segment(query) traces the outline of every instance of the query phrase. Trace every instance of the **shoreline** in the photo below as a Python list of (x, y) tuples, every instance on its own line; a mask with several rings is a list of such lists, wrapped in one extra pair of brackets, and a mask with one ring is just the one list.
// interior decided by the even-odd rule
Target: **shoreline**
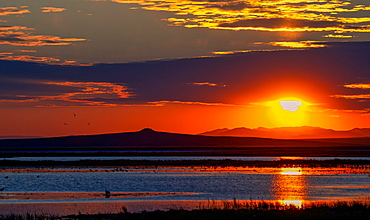
[(370, 160), (362, 160), (340, 159), (335, 159), (326, 160), (298, 159), (282, 159), (270, 161), (257, 160), (249, 161), (243, 160), (221, 159), (188, 160), (136, 160), (124, 159), (102, 160), (86, 159), (71, 161), (55, 161), (51, 160), (33, 161), (0, 160), (0, 168), (13, 167), (85, 167), (128, 167), (132, 166), (139, 167), (145, 167), (152, 166), (156, 167), (167, 166), (202, 166), (223, 167), (227, 166), (242, 167), (285, 167), (289, 166), (312, 167), (336, 167), (344, 165), (353, 166), (370, 165)]
[[(55, 204), (49, 203), (31, 203), (9, 204), (0, 204), (0, 207), (6, 208), (0, 214), (0, 219), (20, 219), (21, 216), (27, 216), (30, 220), (32, 216), (37, 217), (33, 219), (191, 219), (190, 216), (197, 217), (200, 219), (221, 219), (219, 215), (227, 214), (224, 218), (233, 216), (236, 214), (243, 216), (243, 220), (248, 216), (254, 219), (266, 219), (264, 215), (269, 215), (271, 219), (280, 219), (273, 216), (278, 217), (282, 215), (291, 219), (306, 219), (305, 215), (309, 214), (311, 219), (328, 219), (328, 217), (337, 217), (332, 219), (370, 219), (370, 207), (369, 200), (339, 201), (324, 201), (322, 202), (312, 201), (301, 206), (289, 204), (283, 204), (276, 201), (245, 201), (236, 199), (227, 201), (157, 201), (133, 201), (111, 202), (71, 203), (59, 203), (56, 211)], [(157, 215), (161, 215), (161, 218), (156, 218)]]

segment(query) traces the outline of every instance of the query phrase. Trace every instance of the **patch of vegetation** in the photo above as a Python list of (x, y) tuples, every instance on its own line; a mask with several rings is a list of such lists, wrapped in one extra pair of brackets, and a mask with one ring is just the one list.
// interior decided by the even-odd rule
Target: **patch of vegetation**
[(370, 202), (346, 202), (324, 203), (313, 203), (306, 207), (299, 207), (292, 205), (285, 205), (274, 202), (239, 202), (235, 200), (218, 203), (210, 202), (201, 206), (195, 210), (185, 210), (181, 209), (164, 211), (158, 210), (156, 211), (136, 213), (129, 213), (125, 207), (122, 208), (123, 212), (114, 214), (84, 214), (63, 216), (59, 217), (46, 215), (31, 215), (33, 214), (0, 216), (0, 220), (89, 220), (164, 220), (223, 220), (228, 219), (237, 220), (241, 219), (270, 220), (370, 220)]

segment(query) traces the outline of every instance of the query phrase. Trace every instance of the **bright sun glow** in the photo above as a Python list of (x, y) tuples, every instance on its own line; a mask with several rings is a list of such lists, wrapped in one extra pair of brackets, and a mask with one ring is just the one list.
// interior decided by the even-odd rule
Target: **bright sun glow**
[(286, 101), (284, 100), (279, 102), (283, 109), (289, 111), (297, 111), (302, 104), (302, 102), (300, 101)]
[(281, 168), (281, 170), (280, 174), (283, 175), (302, 175), (302, 171), (301, 168)]
[(267, 106), (269, 106), (268, 116), (273, 124), (278, 127), (289, 126), (303, 126), (308, 124), (309, 120), (309, 113), (308, 109), (309, 103), (301, 99), (292, 97), (286, 97), (274, 101), (266, 102)]

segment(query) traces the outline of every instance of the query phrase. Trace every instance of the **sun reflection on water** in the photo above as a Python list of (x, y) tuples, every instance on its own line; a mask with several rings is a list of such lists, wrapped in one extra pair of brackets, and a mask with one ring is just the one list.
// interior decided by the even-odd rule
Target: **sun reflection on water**
[(281, 168), (281, 170), (280, 174), (283, 175), (302, 175), (302, 169), (300, 168)]
[(274, 186), (273, 191), (275, 198), (280, 204), (288, 206), (294, 206), (300, 208), (302, 207), (304, 202), (307, 195), (307, 184), (305, 175), (303, 175), (302, 168), (281, 168), (280, 173), (276, 174), (274, 181)]

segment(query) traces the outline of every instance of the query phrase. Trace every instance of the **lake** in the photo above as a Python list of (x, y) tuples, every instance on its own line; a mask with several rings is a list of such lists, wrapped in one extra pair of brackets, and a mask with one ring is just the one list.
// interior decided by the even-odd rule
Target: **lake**
[[(0, 214), (21, 213), (25, 211), (58, 214), (97, 213), (102, 212), (119, 212), (124, 205), (130, 211), (138, 211), (169, 208), (196, 208), (200, 203), (205, 204), (211, 201), (241, 200), (254, 201), (276, 201), (281, 203), (301, 205), (307, 202), (318, 201), (334, 201), (365, 200), (370, 198), (370, 179), (368, 166), (358, 170), (346, 167), (332, 168), (317, 167), (313, 168), (293, 167), (277, 168), (199, 167), (191, 168), (173, 167), (145, 168), (110, 169), (98, 167), (87, 167), (66, 168), (61, 167), (46, 169), (24, 168), (16, 168), (10, 171), (2, 169), (0, 173), (0, 187), (6, 187), (0, 195)], [(105, 194), (105, 190), (110, 191), (110, 195)]]
[(226, 159), (231, 160), (256, 161), (272, 161), (282, 159), (294, 159), (294, 158), (298, 159), (307, 160), (331, 160), (335, 159), (350, 160), (370, 160), (370, 157), (290, 157), (268, 156), (82, 156), (72, 157), (74, 156), (67, 157), (63, 156), (47, 157), (37, 157), (31, 156), (33, 157), (18, 157), (4, 158), (0, 158), (0, 160), (5, 160), (28, 161), (43, 161), (47, 160), (56, 161), (67, 161), (90, 160), (222, 160)]

